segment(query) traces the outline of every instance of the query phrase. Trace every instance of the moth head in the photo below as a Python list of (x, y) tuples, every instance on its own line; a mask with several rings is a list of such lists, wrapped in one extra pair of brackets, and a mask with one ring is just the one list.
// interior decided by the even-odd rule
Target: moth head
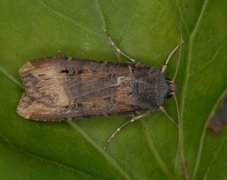
[(169, 98), (173, 96), (177, 90), (176, 85), (174, 82), (168, 79), (166, 79), (167, 82), (169, 86), (169, 90), (166, 96), (166, 98)]

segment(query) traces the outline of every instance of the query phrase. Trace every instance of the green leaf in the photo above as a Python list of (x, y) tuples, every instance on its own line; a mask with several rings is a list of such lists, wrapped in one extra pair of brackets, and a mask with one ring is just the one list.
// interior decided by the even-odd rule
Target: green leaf
[[(227, 68), (226, 63), (227, 41), (227, 5), (224, 0), (215, 1), (181, 0), (176, 1), (162, 0), (123, 0), (108, 1), (102, 0), (79, 0), (75, 1), (67, 0), (63, 1), (57, 0), (15, 1), (1, 0), (0, 5), (0, 161), (0, 179), (53, 179), (162, 179), (178, 179), (183, 177), (193, 179), (220, 179), (227, 178), (226, 164), (227, 136), (227, 128), (223, 129), (217, 136), (207, 131), (207, 122), (214, 112), (218, 103), (225, 96), (227, 89)], [(116, 137), (106, 151), (102, 150), (103, 145), (114, 130), (123, 123), (131, 118), (126, 116), (102, 117), (90, 118), (62, 123), (35, 122), (26, 120), (16, 114), (16, 107), (23, 91), (18, 71), (21, 65), (27, 61), (49, 56), (55, 56), (60, 48), (66, 55), (86, 59), (106, 60), (120, 62), (126, 62), (111, 47), (104, 31), (106, 27), (120, 48), (143, 63), (161, 68), (168, 54), (179, 42), (182, 35), (185, 42), (180, 52), (180, 65), (176, 83), (178, 88), (177, 95), (180, 110), (179, 123), (179, 130), (159, 111), (153, 112), (147, 117), (129, 126)], [(164, 105), (171, 116), (177, 119), (176, 108), (173, 98), (165, 101)], [(175, 71), (178, 57), (174, 56), (167, 70), (167, 77), (172, 78)]]

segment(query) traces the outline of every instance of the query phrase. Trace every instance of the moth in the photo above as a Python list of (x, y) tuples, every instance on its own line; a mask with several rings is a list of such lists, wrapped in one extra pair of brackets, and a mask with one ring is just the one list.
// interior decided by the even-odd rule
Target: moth
[(118, 132), (127, 125), (143, 117), (153, 111), (162, 107), (164, 100), (176, 92), (175, 83), (169, 80), (165, 76), (165, 71), (169, 60), (174, 52), (181, 46), (182, 42), (179, 43), (170, 54), (163, 68), (161, 69), (140, 63), (118, 48), (116, 44), (110, 36), (108, 36), (111, 44), (120, 54), (131, 60), (131, 63), (116, 63), (103, 61), (85, 60), (80, 60), (76, 58), (44, 58), (26, 63), (20, 68), (19, 73), (25, 89), (17, 108), (17, 113), (26, 119), (41, 121), (60, 121), (84, 118), (91, 116), (126, 115), (137, 114), (130, 121), (119, 128), (116, 131), (109, 139), (106, 145), (107, 146)]

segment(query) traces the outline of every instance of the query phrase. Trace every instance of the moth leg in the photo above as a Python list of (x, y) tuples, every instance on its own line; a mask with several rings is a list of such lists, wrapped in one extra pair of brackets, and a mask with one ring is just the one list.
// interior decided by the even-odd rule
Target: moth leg
[(64, 53), (61, 48), (60, 50), (59, 48), (57, 56), (55, 56), (55, 58), (66, 59), (72, 58), (70, 57), (68, 58)]
[(106, 150), (108, 146), (119, 132), (129, 125), (138, 120), (148, 115), (149, 113), (150, 112), (146, 112), (142, 114), (137, 116), (133, 116), (131, 120), (123, 124), (116, 129), (109, 138), (105, 144), (103, 148), (105, 149), (103, 150)]
[(104, 31), (107, 35), (109, 41), (112, 47), (120, 54), (131, 61), (133, 63), (138, 64), (139, 62), (129, 55), (120, 49), (117, 45), (113, 39), (107, 31), (108, 30), (104, 30)]
[(166, 60), (163, 66), (162, 65), (162, 69), (161, 72), (164, 73), (165, 73), (166, 70), (169, 62), (172, 57), (177, 50), (178, 49), (181, 47), (184, 42), (182, 39), (175, 48), (171, 51)]
[(168, 113), (164, 107), (160, 106), (159, 108), (161, 111), (171, 122), (172, 123), (178, 128), (178, 125), (175, 121)]
[(56, 58), (65, 59), (72, 60), (73, 58), (74, 57), (68, 56), (61, 50), (63, 49), (59, 49), (58, 52), (57, 56), (54, 57)]

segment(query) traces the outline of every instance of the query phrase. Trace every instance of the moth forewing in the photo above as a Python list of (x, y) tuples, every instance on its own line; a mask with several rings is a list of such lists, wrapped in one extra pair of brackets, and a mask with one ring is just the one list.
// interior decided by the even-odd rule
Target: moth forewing
[(47, 58), (29, 62), (22, 66), (20, 73), (21, 78), (25, 87), (25, 92), (21, 99), (17, 109), (18, 114), (27, 119), (36, 120), (43, 120), (56, 121), (76, 119), (91, 116), (96, 116), (122, 114), (141, 113), (148, 111), (152, 111), (158, 108), (162, 105), (165, 98), (169, 93), (170, 89), (169, 84), (159, 69), (143, 64), (123, 64), (99, 61), (71, 59), (73, 60), (53, 58)]

